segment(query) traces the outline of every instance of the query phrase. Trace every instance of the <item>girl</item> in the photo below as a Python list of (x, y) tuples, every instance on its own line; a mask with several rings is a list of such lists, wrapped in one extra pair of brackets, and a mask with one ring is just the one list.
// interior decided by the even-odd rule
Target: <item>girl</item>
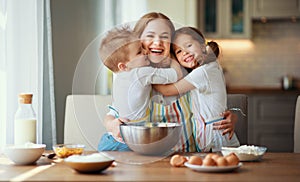
[(183, 27), (176, 31), (173, 37), (173, 51), (177, 59), (182, 66), (188, 69), (190, 73), (184, 78), (173, 84), (161, 85), (156, 85), (154, 88), (166, 96), (176, 95), (185, 93), (191, 90), (191, 104), (193, 115), (193, 134), (195, 139), (197, 150), (204, 151), (220, 151), (222, 146), (240, 146), (239, 142), (235, 134), (234, 134), (232, 139), (230, 140), (228, 135), (224, 136), (218, 131), (213, 129), (212, 123), (219, 120), (215, 118), (220, 118), (219, 113), (224, 112), (227, 108), (227, 94), (222, 70), (216, 58), (218, 57), (219, 53), (218, 44), (210, 41), (206, 47), (204, 37), (200, 31), (191, 27)]

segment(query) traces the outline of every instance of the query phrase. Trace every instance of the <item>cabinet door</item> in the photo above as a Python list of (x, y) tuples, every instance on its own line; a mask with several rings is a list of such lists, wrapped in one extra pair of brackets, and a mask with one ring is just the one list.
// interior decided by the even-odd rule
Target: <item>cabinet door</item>
[(203, 32), (205, 37), (216, 38), (218, 38), (222, 36), (221, 31), (221, 27), (220, 14), (224, 14), (222, 12), (222, 8), (220, 8), (222, 5), (222, 1), (216, 0), (200, 0), (198, 3), (198, 23), (199, 29)]
[(275, 152), (293, 152), (293, 128), (295, 108), (296, 96), (292, 95), (278, 95), (253, 95), (249, 96), (249, 143), (251, 144), (265, 146), (268, 148), (268, 151)]
[(198, 21), (199, 27), (206, 37), (211, 38), (250, 38), (250, 21), (249, 8), (250, 10), (249, 0), (201, 0), (198, 5)]
[(256, 18), (266, 17), (269, 18), (281, 18), (295, 16), (300, 16), (300, 0), (253, 0), (253, 17)]
[(226, 16), (226, 20), (224, 21), (225, 37), (234, 38), (250, 38), (250, 29), (251, 29), (250, 25), (249, 5), (249, 1), (247, 0), (226, 0), (228, 1), (224, 1), (227, 11)]

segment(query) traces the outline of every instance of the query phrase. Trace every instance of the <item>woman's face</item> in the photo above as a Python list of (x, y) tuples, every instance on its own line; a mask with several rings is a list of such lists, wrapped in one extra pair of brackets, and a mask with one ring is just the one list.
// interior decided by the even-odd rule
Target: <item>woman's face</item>
[(165, 21), (164, 19), (156, 19), (149, 22), (141, 35), (141, 39), (143, 47), (146, 51), (148, 53), (148, 57), (152, 63), (159, 63), (169, 57), (170, 51), (171, 34), (171, 30), (168, 25)]
[(194, 39), (189, 35), (185, 34), (179, 34), (174, 41), (174, 49), (175, 55), (180, 64), (184, 67), (189, 68), (194, 68), (198, 66), (204, 59), (205, 47), (205, 45), (201, 45), (199, 42)]

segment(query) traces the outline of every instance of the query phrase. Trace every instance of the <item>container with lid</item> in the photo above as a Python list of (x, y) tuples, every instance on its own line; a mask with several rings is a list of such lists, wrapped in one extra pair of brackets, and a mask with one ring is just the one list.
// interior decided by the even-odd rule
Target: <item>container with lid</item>
[(19, 107), (15, 115), (14, 132), (14, 143), (17, 144), (23, 144), (28, 142), (35, 143), (36, 143), (36, 116), (34, 111), (32, 107), (32, 98), (33, 94), (27, 93), (21, 93), (23, 94), (19, 94)]

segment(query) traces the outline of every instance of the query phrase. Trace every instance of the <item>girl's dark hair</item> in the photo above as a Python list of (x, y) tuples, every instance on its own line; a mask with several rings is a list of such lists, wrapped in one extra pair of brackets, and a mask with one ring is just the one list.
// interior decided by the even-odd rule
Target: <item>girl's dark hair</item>
[(183, 34), (189, 35), (194, 39), (198, 41), (199, 41), (200, 44), (205, 44), (205, 39), (203, 34), (197, 29), (193, 27), (183, 27), (175, 31), (173, 36), (172, 37), (172, 41), (174, 41), (177, 37), (178, 35)]
[(216, 42), (212, 41), (211, 41), (207, 43), (207, 46), (208, 44), (214, 53), (217, 58), (219, 55), (219, 46)]

